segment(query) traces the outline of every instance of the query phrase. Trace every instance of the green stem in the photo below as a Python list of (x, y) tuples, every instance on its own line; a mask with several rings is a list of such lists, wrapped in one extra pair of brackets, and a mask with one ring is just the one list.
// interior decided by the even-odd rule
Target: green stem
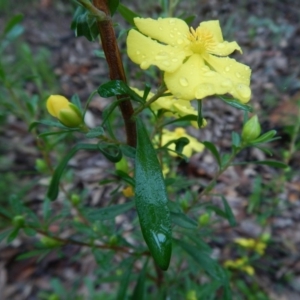
[(160, 86), (156, 94), (149, 99), (145, 104), (138, 107), (134, 112), (132, 117), (134, 117), (136, 116), (146, 108), (150, 106), (151, 104), (164, 95), (164, 94), (167, 90), (168, 89), (164, 86)]

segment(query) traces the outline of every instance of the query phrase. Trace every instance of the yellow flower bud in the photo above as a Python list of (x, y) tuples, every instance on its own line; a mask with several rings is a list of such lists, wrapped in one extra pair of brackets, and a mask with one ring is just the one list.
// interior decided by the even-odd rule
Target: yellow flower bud
[(64, 97), (60, 95), (51, 95), (47, 100), (46, 106), (48, 111), (51, 115), (55, 117), (64, 125), (71, 128), (78, 127), (83, 123), (82, 116), (81, 112), (80, 111), (75, 105), (71, 103)]
[(242, 137), (243, 141), (250, 142), (257, 138), (261, 133), (261, 128), (257, 115), (256, 115), (252, 117), (244, 124), (242, 132)]
[(130, 198), (128, 197), (132, 197), (134, 196), (134, 192), (132, 187), (131, 186), (127, 186), (129, 187), (124, 188), (122, 192), (125, 197)]

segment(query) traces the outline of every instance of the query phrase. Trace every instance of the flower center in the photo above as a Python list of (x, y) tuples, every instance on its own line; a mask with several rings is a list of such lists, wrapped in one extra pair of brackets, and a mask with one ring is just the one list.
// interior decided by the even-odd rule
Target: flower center
[(204, 54), (213, 50), (217, 43), (216, 42), (213, 35), (208, 29), (204, 28), (200, 28), (200, 27), (196, 28), (196, 30), (191, 27), (190, 30), (191, 31), (188, 36), (187, 38), (191, 41), (190, 48), (194, 53)]

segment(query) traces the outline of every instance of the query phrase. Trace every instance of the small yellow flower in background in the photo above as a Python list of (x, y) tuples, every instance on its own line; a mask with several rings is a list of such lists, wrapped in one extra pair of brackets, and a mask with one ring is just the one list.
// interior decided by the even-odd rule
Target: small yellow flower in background
[(211, 21), (201, 22), (199, 26), (195, 29), (189, 27), (183, 20), (175, 18), (160, 18), (156, 20), (149, 18), (134, 18), (135, 24), (139, 31), (135, 30), (130, 30), (127, 38), (127, 49), (128, 55), (133, 62), (139, 64), (142, 69), (146, 69), (151, 65), (157, 66), (160, 70), (165, 71), (164, 78), (167, 87), (174, 96), (185, 100), (202, 99), (207, 96), (217, 94), (224, 94), (229, 93), (238, 99), (240, 102), (245, 103), (249, 101), (251, 96), (251, 91), (249, 87), (251, 71), (249, 67), (227, 56), (237, 50), (243, 52), (236, 42), (228, 42), (223, 40), (222, 32), (218, 21)]
[(248, 259), (245, 257), (234, 260), (229, 260), (225, 261), (224, 265), (226, 268), (230, 268), (240, 270), (246, 273), (251, 276), (252, 276), (256, 273), (255, 272), (254, 268), (250, 265), (249, 266)]
[(66, 98), (60, 95), (51, 95), (47, 100), (46, 106), (49, 113), (56, 118), (64, 125), (71, 128), (76, 127), (78, 127), (83, 124), (82, 116), (80, 110)]
[(242, 247), (256, 251), (258, 254), (263, 255), (267, 246), (267, 244), (263, 242), (255, 240), (255, 239), (238, 238), (233, 241)]
[[(168, 116), (172, 116), (176, 118), (185, 117), (183, 116), (192, 115), (197, 116), (198, 114), (197, 110), (192, 106), (190, 102), (185, 100), (179, 99), (173, 96), (166, 96), (158, 98), (155, 102), (153, 102), (150, 106), (153, 111), (157, 111), (161, 109), (168, 111), (166, 114)], [(135, 88), (130, 88), (135, 91), (138, 95), (143, 96), (143, 92)], [(151, 99), (154, 95), (154, 93), (150, 92), (147, 97), (147, 101)], [(198, 128), (198, 125), (196, 121), (191, 121), (191, 124), (196, 128)], [(204, 118), (202, 127), (205, 127), (207, 123), (205, 119)]]
[(134, 192), (132, 186), (129, 186), (125, 188), (122, 190), (123, 195), (128, 198), (132, 197), (134, 196)]
[[(193, 152), (202, 152), (204, 148), (203, 144), (197, 141), (197, 139), (187, 134), (184, 128), (179, 127), (174, 130), (175, 131), (170, 131), (166, 129), (163, 130), (162, 135), (162, 146), (166, 145), (166, 144), (172, 140), (175, 140), (180, 138), (183, 137), (187, 138), (189, 140), (189, 144), (187, 144), (184, 148), (182, 152), (182, 154), (189, 158), (190, 157), (191, 157)], [(175, 150), (175, 144), (173, 143), (168, 146), (169, 149), (174, 150)], [(175, 152), (171, 151), (170, 150), (170, 155), (174, 156), (178, 156)]]

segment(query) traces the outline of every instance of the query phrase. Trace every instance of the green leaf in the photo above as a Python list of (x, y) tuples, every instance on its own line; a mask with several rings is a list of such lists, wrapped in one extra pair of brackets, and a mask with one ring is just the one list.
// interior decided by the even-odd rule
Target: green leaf
[(1, 61), (0, 63), (0, 77), (1, 81), (5, 82), (6, 76), (3, 66), (1, 65)]
[(131, 99), (140, 103), (144, 103), (145, 102), (142, 97), (140, 97), (137, 93), (130, 89), (127, 84), (120, 80), (112, 80), (103, 84), (98, 88), (98, 92), (100, 96), (106, 98), (115, 96), (120, 95), (128, 95), (132, 98)]
[[(272, 138), (276, 135), (277, 131), (276, 130), (272, 130), (270, 131), (269, 131), (260, 136), (254, 140), (251, 141), (251, 144), (254, 144), (265, 143), (275, 140)], [(275, 139), (277, 139), (281, 138), (279, 137), (277, 138)]]
[(196, 17), (196, 15), (193, 15), (183, 18), (184, 22), (185, 21), (190, 27), (192, 23)]
[(68, 130), (70, 129), (59, 122), (58, 121), (44, 120), (39, 120), (41, 121), (36, 121), (31, 123), (29, 126), (28, 130), (29, 132), (38, 125), (39, 125), (39, 124), (48, 126), (53, 127), (61, 128), (62, 129)]
[(134, 18), (136, 17), (140, 17), (140, 16), (125, 6), (120, 3), (117, 9), (117, 10), (125, 20), (133, 26), (135, 26), (134, 22)]
[(189, 217), (183, 213), (182, 212), (174, 213), (176, 212), (171, 212), (171, 218), (173, 223), (181, 227), (188, 229), (195, 229), (198, 227), (198, 223), (194, 220)]
[(6, 230), (0, 233), (0, 242), (1, 244), (2, 240), (4, 240), (7, 236), (11, 234), (12, 230), (11, 232), (11, 229), (7, 230)]
[(208, 141), (203, 141), (205, 142), (202, 142), (205, 146), (212, 154), (216, 160), (220, 168), (221, 164), (221, 158), (217, 149), (215, 145), (212, 143)]
[(109, 8), (111, 15), (112, 16), (113, 16), (117, 9), (119, 5), (119, 0), (109, 0), (108, 3)]
[(199, 295), (200, 299), (216, 299), (215, 294), (215, 293), (221, 285), (219, 281), (213, 280), (212, 282), (204, 284), (201, 285), (199, 291)]
[(59, 165), (55, 170), (53, 175), (48, 189), (47, 196), (52, 201), (56, 199), (58, 195), (59, 187), (59, 182), (62, 174), (67, 165), (68, 161), (75, 155), (77, 151), (82, 150), (100, 151), (98, 145), (92, 144), (78, 144), (74, 147), (73, 147), (63, 159)]
[(20, 227), (15, 227), (9, 234), (7, 238), (7, 243), (11, 243), (18, 235), (19, 233)]
[(241, 138), (239, 134), (233, 131), (231, 135), (232, 137), (232, 145), (237, 148), (240, 147), (241, 143)]
[(182, 240), (177, 240), (176, 238), (176, 243), (194, 259), (211, 277), (217, 280), (223, 284), (221, 285), (227, 285), (228, 283), (228, 279), (226, 274), (222, 267), (213, 259), (210, 257), (206, 251), (202, 251), (198, 248), (190, 244), (189, 244)]
[(22, 21), (24, 16), (22, 14), (18, 14), (14, 16), (7, 22), (7, 23), (4, 29), (3, 34), (5, 35), (10, 31), (14, 28), (13, 27)]
[(115, 163), (119, 162), (122, 158), (122, 152), (119, 146), (114, 144), (112, 144), (98, 143), (98, 148), (101, 153), (110, 161), (114, 163)]
[(219, 96), (220, 99), (229, 105), (238, 109), (250, 112), (254, 111), (253, 110), (253, 108), (251, 106), (240, 103), (239, 101), (235, 99), (229, 98), (223, 96)]
[(116, 170), (116, 175), (122, 178), (122, 180), (129, 184), (130, 185), (134, 187), (135, 186), (135, 182), (133, 178), (126, 173), (120, 170)]
[(71, 102), (78, 108), (80, 112), (82, 112), (82, 108), (80, 99), (78, 94), (74, 94), (71, 99)]
[(197, 120), (198, 128), (201, 128), (203, 125), (203, 121), (204, 119), (202, 113), (202, 101), (200, 100), (197, 101), (198, 115), (196, 116), (198, 116)]
[(235, 163), (232, 165), (237, 165), (252, 164), (265, 165), (272, 166), (272, 167), (285, 169), (285, 168), (289, 167), (288, 165), (282, 162), (273, 160), (263, 160), (259, 161), (255, 161), (243, 162)]
[(78, 131), (78, 129), (70, 128), (71, 129), (60, 131), (50, 131), (44, 132), (38, 135), (40, 137), (44, 137), (52, 135), (56, 135), (68, 133)]
[(208, 210), (212, 210), (213, 211), (219, 216), (225, 219), (227, 219), (227, 215), (226, 212), (225, 212), (220, 208), (214, 205), (210, 204), (208, 205), (206, 205), (206, 207)]
[(223, 203), (226, 216), (227, 219), (230, 225), (233, 227), (237, 225), (236, 221), (230, 206), (227, 201), (225, 197), (222, 194), (221, 198)]
[(124, 268), (125, 270), (125, 272), (123, 274), (121, 279), (120, 280), (120, 284), (116, 299), (118, 300), (122, 300), (127, 299), (126, 294), (130, 280), (130, 277), (132, 273), (133, 261), (133, 259), (132, 258), (127, 260)]
[(135, 169), (135, 181), (136, 185), (135, 190), (135, 200), (141, 228), (144, 238), (155, 261), (162, 270), (167, 270), (170, 261), (172, 249), (172, 236), (170, 212), (168, 206), (168, 199), (160, 164), (156, 155), (156, 152), (148, 136), (148, 134), (141, 120), (137, 118), (137, 143)]
[(125, 155), (127, 157), (131, 158), (135, 158), (136, 153), (136, 149), (128, 145), (120, 145), (121, 150), (124, 156)]
[(145, 295), (145, 290), (146, 272), (148, 263), (148, 259), (147, 259), (139, 276), (135, 287), (132, 295), (131, 300), (143, 300)]
[(99, 34), (97, 23), (95, 17), (90, 15), (90, 14), (84, 7), (78, 6), (74, 14), (71, 25), (71, 29), (73, 29), (76, 37), (80, 36), (84, 36), (85, 37), (90, 41), (94, 41), (97, 37)]
[(195, 115), (187, 115), (176, 119), (165, 122), (163, 125), (162, 125), (158, 127), (163, 128), (167, 125), (181, 122), (190, 121), (188, 122), (193, 121), (197, 121), (198, 119), (199, 118)]
[(89, 138), (95, 138), (99, 137), (104, 134), (104, 130), (102, 126), (97, 126), (97, 127), (90, 129), (90, 130), (87, 134), (86, 132), (86, 137)]
[(112, 219), (121, 214), (124, 213), (134, 207), (134, 202), (127, 202), (129, 203), (114, 205), (99, 209), (95, 209), (95, 208), (88, 210), (87, 209), (87, 213), (84, 212), (89, 220), (94, 221), (99, 221)]
[(17, 260), (21, 260), (33, 257), (42, 255), (44, 256), (48, 254), (51, 250), (45, 248), (43, 249), (39, 249), (31, 251), (21, 254), (17, 256)]

